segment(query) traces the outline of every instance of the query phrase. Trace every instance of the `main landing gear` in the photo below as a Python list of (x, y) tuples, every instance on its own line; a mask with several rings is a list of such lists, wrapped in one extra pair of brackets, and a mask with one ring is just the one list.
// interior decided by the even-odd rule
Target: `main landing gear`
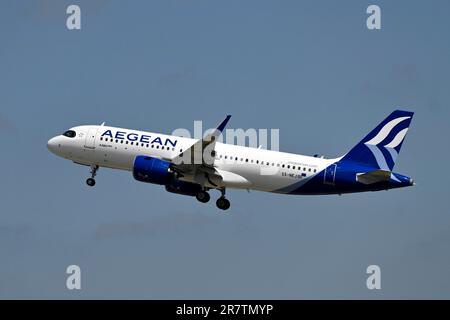
[(216, 206), (220, 209), (225, 210), (229, 209), (230, 205), (230, 201), (229, 200), (225, 198), (225, 188), (221, 188), (223, 189), (220, 189), (222, 195), (221, 196), (216, 202)]
[(86, 181), (87, 185), (92, 187), (94, 186), (96, 182), (95, 179), (94, 179), (97, 173), (97, 171), (99, 168), (99, 166), (95, 165), (93, 165), (92, 164), (90, 174), (91, 172), (91, 178), (88, 178)]
[(210, 196), (208, 192), (203, 190), (198, 193), (197, 192), (196, 198), (199, 202), (203, 203), (207, 203), (210, 199)]
[[(221, 196), (216, 202), (216, 204), (219, 209), (226, 210), (230, 208), (230, 202), (229, 200), (225, 198), (225, 189), (223, 188), (221, 189), (220, 190), (222, 195)], [(201, 190), (203, 191), (198, 192), (196, 196), (196, 198), (199, 202), (203, 203), (207, 203), (210, 199), (210, 195), (209, 194), (206, 190)]]

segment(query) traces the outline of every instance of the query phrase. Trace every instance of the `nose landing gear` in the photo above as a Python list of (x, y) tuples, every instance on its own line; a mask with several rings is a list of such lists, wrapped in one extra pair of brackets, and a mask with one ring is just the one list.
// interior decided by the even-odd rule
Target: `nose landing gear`
[(91, 187), (93, 187), (94, 186), (96, 182), (95, 179), (94, 179), (97, 173), (97, 171), (99, 168), (99, 166), (97, 165), (93, 165), (92, 164), (90, 174), (91, 172), (91, 178), (88, 178), (86, 181), (87, 185)]
[(92, 187), (93, 186), (94, 186), (96, 182), (95, 179), (91, 178), (88, 178), (86, 181), (87, 185)]

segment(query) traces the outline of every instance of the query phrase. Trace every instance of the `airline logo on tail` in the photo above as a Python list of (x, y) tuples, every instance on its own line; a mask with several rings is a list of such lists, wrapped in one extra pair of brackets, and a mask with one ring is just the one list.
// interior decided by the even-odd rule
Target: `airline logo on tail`
[(342, 158), (342, 161), (348, 161), (371, 168), (392, 171), (396, 160), (412, 119), (414, 113), (409, 111), (395, 110), (374, 129), (368, 134)]
[[(405, 116), (403, 117), (395, 118), (384, 125), (375, 137), (364, 143), (370, 150), (375, 158), (380, 169), (392, 171), (402, 143), (408, 130), (408, 126), (404, 129), (401, 123), (408, 119), (411, 119), (411, 116)], [(387, 153), (382, 151), (386, 149)]]

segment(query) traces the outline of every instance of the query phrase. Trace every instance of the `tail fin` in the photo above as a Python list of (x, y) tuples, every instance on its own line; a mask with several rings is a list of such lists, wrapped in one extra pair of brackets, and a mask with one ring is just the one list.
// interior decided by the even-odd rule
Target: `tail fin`
[(399, 153), (406, 134), (412, 119), (414, 112), (397, 110), (393, 112), (363, 139), (344, 156), (341, 160), (347, 160), (378, 169), (392, 171), (397, 157)]

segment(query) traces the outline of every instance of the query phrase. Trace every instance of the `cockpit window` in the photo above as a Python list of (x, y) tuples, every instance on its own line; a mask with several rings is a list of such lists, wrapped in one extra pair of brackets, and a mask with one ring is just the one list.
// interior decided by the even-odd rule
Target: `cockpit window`
[(69, 131), (66, 131), (63, 135), (70, 138), (74, 138), (76, 136), (76, 132), (72, 130), (67, 130)]

